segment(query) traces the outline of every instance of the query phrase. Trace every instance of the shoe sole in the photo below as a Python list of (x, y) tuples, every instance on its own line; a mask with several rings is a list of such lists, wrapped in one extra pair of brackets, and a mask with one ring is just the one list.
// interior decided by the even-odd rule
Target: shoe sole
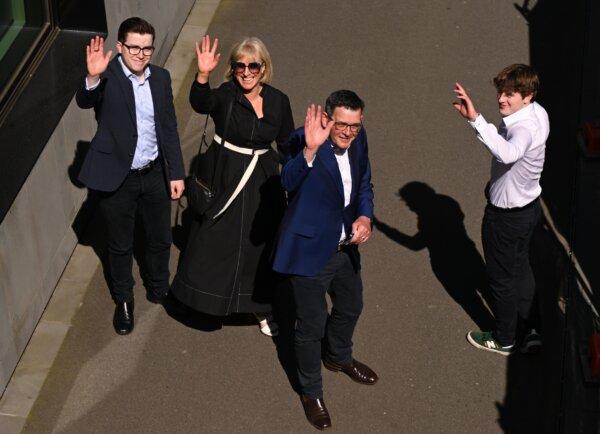
[(131, 333), (132, 332), (132, 328), (131, 330), (116, 330), (115, 328), (115, 332), (119, 335), (127, 335)]
[[(329, 425), (322, 427), (315, 424), (310, 420), (307, 413), (306, 414), (306, 410), (304, 410), (306, 418), (309, 424), (315, 428), (321, 431), (323, 431), (331, 428), (332, 426), (331, 420), (329, 421)], [(304, 405), (301, 398), (301, 402), (304, 408)], [(328, 415), (328, 411), (325, 407), (325, 409)]]
[(520, 352), (523, 354), (532, 355), (540, 354), (542, 345), (541, 343), (535, 343), (531, 344), (530, 342), (530, 344), (520, 348)]
[(481, 349), (489, 352), (493, 352), (504, 356), (508, 356), (513, 352), (511, 351), (508, 352), (490, 348), (477, 343), (471, 336), (469, 332), (466, 337), (467, 337), (468, 342), (478, 349)]

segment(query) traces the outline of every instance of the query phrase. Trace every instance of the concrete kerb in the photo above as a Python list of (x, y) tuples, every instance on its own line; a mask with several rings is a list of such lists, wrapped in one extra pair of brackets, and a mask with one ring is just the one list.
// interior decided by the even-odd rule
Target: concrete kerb
[[(5, 434), (20, 433), (59, 351), (95, 272), (100, 265), (100, 261), (91, 247), (81, 245), (77, 245), (19, 362), (4, 393), (0, 399), (0, 431)], [(173, 94), (176, 100), (190, 74), (190, 70), (195, 63), (194, 43), (205, 34), (221, 0), (198, 0), (192, 8), (165, 63), (165, 67), (171, 72)]]

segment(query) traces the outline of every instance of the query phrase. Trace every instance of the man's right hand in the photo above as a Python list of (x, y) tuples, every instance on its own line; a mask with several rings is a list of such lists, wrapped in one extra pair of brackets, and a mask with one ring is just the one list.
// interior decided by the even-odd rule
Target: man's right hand
[(90, 44), (86, 48), (86, 54), (87, 70), (88, 74), (87, 79), (88, 86), (93, 86), (98, 82), (100, 75), (105, 71), (112, 56), (112, 49), (108, 53), (104, 53), (104, 38), (97, 36), (90, 40)]
[(205, 35), (202, 39), (201, 43), (196, 43), (196, 50), (198, 70), (197, 80), (201, 83), (207, 83), (209, 75), (217, 66), (220, 58), (220, 53), (217, 53), (218, 45), (218, 38), (215, 38), (212, 47), (211, 46), (210, 35)]
[(335, 121), (330, 120), (323, 126), (323, 112), (321, 106), (316, 106), (312, 103), (307, 110), (304, 127), (305, 131), (305, 142), (306, 144), (304, 154), (307, 161), (312, 161), (320, 146), (326, 141), (329, 136)]
[(475, 121), (478, 115), (478, 114), (470, 97), (465, 90), (462, 85), (457, 82), (455, 85), (454, 91), (459, 101), (453, 102), (454, 108), (459, 112), (461, 116), (470, 121)]

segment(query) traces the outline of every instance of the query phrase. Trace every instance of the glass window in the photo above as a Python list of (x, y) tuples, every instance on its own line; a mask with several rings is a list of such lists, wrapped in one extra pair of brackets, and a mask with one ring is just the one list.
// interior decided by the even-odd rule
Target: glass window
[(48, 0), (0, 0), (0, 90), (0, 100), (12, 81), (37, 45), (40, 38), (49, 27)]

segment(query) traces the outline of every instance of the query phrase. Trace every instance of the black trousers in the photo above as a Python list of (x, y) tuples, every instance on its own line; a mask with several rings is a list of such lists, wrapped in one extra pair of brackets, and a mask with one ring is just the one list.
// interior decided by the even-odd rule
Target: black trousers
[(108, 240), (108, 268), (109, 282), (115, 302), (133, 301), (133, 291), (134, 281), (132, 273), (134, 230), (136, 215), (139, 208), (144, 226), (145, 240), (144, 264), (146, 272), (145, 279), (149, 289), (158, 294), (167, 293), (169, 286), (169, 267), (170, 247), (172, 242), (171, 223), (171, 200), (161, 165), (157, 162), (147, 173), (130, 172), (120, 187), (114, 192), (100, 194), (100, 208), (106, 223)]
[[(299, 381), (302, 393), (313, 398), (323, 398), (321, 370), (322, 346), (325, 352), (324, 358), (342, 364), (350, 363), (352, 359), (352, 336), (363, 306), (362, 293), (362, 283), (359, 271), (355, 269), (347, 253), (343, 251), (334, 254), (321, 272), (315, 277), (294, 276), (290, 277), (296, 306), (295, 347), (297, 361)], [(329, 292), (332, 302), (331, 314), (328, 314), (326, 298), (326, 292)]]
[(495, 317), (495, 329), (493, 333), (496, 340), (503, 346), (513, 345), (515, 341), (518, 323), (527, 324), (530, 320), (530, 314), (535, 292), (535, 282), (529, 259), (529, 247), (532, 235), (541, 215), (540, 200), (536, 200), (529, 205), (518, 210), (502, 210), (488, 205), (485, 210), (482, 227), (482, 239), (488, 279), (494, 305), (492, 309)]

